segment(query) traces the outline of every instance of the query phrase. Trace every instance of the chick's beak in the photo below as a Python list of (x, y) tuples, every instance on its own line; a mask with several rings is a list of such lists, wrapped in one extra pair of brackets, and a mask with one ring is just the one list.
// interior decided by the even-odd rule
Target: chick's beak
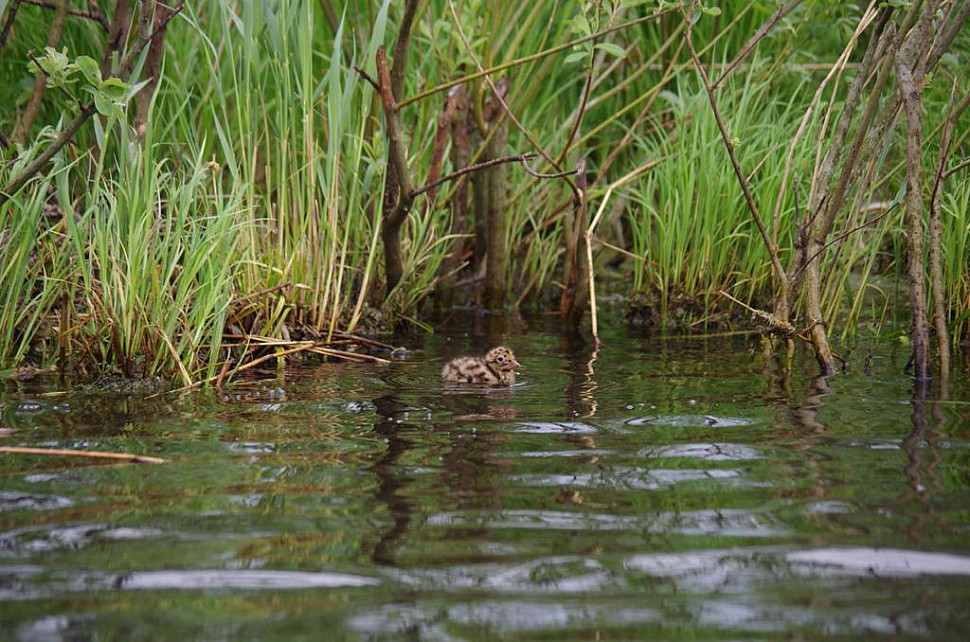
[(517, 360), (513, 360), (511, 364), (514, 368), (524, 369), (522, 368), (524, 368)]

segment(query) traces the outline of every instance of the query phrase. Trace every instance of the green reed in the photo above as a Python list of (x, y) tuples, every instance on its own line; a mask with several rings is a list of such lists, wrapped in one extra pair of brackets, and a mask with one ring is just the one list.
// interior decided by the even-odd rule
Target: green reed
[[(0, 209), (0, 256), (3, 260), (0, 365), (16, 365), (53, 329), (74, 360), (116, 365), (127, 373), (165, 373), (187, 382), (213, 376), (231, 354), (222, 337), (247, 333), (277, 338), (313, 331), (354, 330), (371, 306), (417, 321), (450, 244), (450, 204), (455, 185), (444, 186), (434, 204), (419, 196), (403, 230), (405, 278), (388, 298), (384, 290), (379, 232), (386, 153), (382, 115), (372, 89), (354, 69), (358, 66), (373, 77), (376, 48), (393, 44), (402, 7), (388, 0), (320, 4), (309, 0), (210, 0), (187, 4), (168, 32), (164, 66), (144, 141), (135, 141), (122, 123), (98, 122), (84, 129), (47, 175), (31, 184)], [(597, 244), (597, 267), (612, 257), (635, 290), (655, 292), (665, 312), (673, 295), (684, 294), (709, 306), (719, 288), (746, 300), (765, 300), (770, 288), (768, 256), (750, 220), (706, 100), (681, 43), (683, 20), (676, 14), (610, 34), (586, 52), (582, 47), (529, 61), (501, 73), (510, 81), (509, 104), (527, 133), (566, 170), (585, 156), (590, 180), (615, 159), (585, 194), (592, 212), (609, 182), (650, 160), (661, 161), (624, 192), (598, 227), (597, 237), (621, 252)], [(789, 143), (819, 75), (787, 68), (788, 62), (831, 61), (857, 8), (806, 6), (791, 14), (717, 93), (760, 210), (772, 219)], [(511, 300), (522, 306), (546, 306), (559, 295), (564, 224), (571, 221), (571, 193), (561, 180), (536, 180), (517, 166), (507, 167)], [(605, 26), (636, 16), (635, 10), (589, 17), (610, 4), (566, 0), (538, 3), (467, 0), (454, 3), (477, 60), (486, 66), (514, 61), (575, 38), (580, 14)], [(900, 253), (899, 217), (893, 214), (824, 255), (828, 322), (852, 326), (879, 295), (880, 252)], [(457, 32), (445, 0), (420, 3), (403, 99), (477, 69)], [(701, 58), (712, 68), (731, 59), (775, 7), (749, 3), (724, 3), (721, 17), (702, 16), (693, 32)], [(956, 175), (944, 194), (946, 278), (956, 329), (968, 327), (966, 189)], [(443, 93), (401, 109), (415, 184), (427, 181)], [(868, 202), (893, 200), (896, 179), (873, 182), (846, 207), (840, 230), (864, 220)], [(16, 102), (14, 87), (24, 80), (27, 44), (18, 38), (0, 67), (4, 94)], [(63, 41), (72, 55), (100, 55), (101, 33), (72, 20)], [(789, 188), (771, 225), (782, 248), (791, 248), (796, 216)], [(17, 34), (43, 42), (47, 15), (27, 7)], [(814, 150), (810, 131), (793, 159), (806, 191)], [(69, 99), (51, 91), (39, 122), (54, 123)], [(589, 101), (568, 154), (562, 152), (578, 115), (588, 72), (593, 75)], [(882, 178), (898, 176), (898, 157), (888, 151), (872, 169)], [(532, 150), (528, 137), (510, 124), (508, 154)], [(61, 216), (46, 215), (47, 185), (54, 185)], [(4, 111), (0, 120), (8, 130), (16, 118)], [(539, 160), (534, 169), (554, 172), (553, 164)]]

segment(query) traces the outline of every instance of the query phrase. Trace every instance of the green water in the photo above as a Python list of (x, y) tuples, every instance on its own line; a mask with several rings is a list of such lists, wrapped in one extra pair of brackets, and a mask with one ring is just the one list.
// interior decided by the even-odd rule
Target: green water
[(475, 391), (448, 389), (438, 379), (443, 360), (499, 342), (465, 334), (435, 334), (401, 360), (386, 366), (326, 364), (274, 372), (227, 391), (148, 399), (73, 391), (55, 380), (7, 386), (0, 397), (0, 444), (122, 451), (166, 457), (163, 465), (102, 464), (83, 460), (0, 455), (0, 637), (13, 640), (84, 639), (783, 639), (827, 636), (962, 639), (970, 632), (970, 386), (963, 365), (944, 393), (936, 386), (922, 399), (902, 371), (904, 348), (875, 344), (870, 374), (862, 371), (863, 348), (857, 349), (847, 373), (825, 381), (814, 378), (812, 358), (799, 354), (791, 376), (762, 358), (756, 337), (693, 339), (635, 337), (617, 328), (598, 352), (543, 331), (503, 336), (526, 368), (513, 390)]

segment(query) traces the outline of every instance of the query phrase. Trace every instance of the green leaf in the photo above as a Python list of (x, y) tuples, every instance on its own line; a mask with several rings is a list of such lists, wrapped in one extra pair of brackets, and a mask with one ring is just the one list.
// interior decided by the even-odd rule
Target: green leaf
[(65, 50), (61, 53), (51, 47), (47, 47), (43, 56), (37, 58), (28, 64), (28, 70), (36, 75), (41, 73), (45, 76), (47, 87), (62, 87), (71, 82), (71, 77), (77, 68), (70, 63)]
[(94, 92), (94, 100), (97, 111), (103, 116), (107, 117), (113, 114), (115, 106), (114, 102), (99, 90), (98, 92)]
[(721, 10), (718, 6), (705, 7), (701, 7), (701, 11), (705, 14), (713, 16), (717, 16), (721, 15)]
[(99, 85), (102, 93), (113, 101), (118, 102), (124, 101), (127, 97), (129, 88), (127, 83), (117, 78), (108, 78)]
[(614, 43), (604, 43), (595, 44), (595, 48), (604, 51), (617, 58), (625, 58), (626, 52), (624, 48)]
[(90, 85), (97, 87), (101, 86), (102, 80), (100, 68), (97, 62), (92, 58), (88, 56), (79, 56), (76, 61), (76, 65)]
[(571, 64), (578, 61), (582, 60), (586, 58), (588, 54), (584, 51), (578, 51), (568, 55), (565, 59), (563, 64)]
[(573, 27), (573, 31), (582, 37), (587, 37), (592, 34), (591, 27), (586, 17), (582, 15), (577, 15), (571, 20)]

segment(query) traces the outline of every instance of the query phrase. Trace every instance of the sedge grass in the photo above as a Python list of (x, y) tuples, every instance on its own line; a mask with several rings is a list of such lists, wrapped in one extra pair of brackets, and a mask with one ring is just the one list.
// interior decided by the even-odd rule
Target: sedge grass
[[(309, 0), (190, 2), (169, 29), (164, 66), (144, 141), (132, 141), (124, 123), (94, 122), (48, 173), (26, 187), (0, 211), (3, 272), (0, 357), (7, 366), (22, 362), (46, 331), (47, 321), (68, 300), (68, 324), (59, 331), (77, 358), (114, 365), (131, 373), (163, 373), (186, 382), (213, 378), (231, 351), (220, 340), (227, 330), (281, 339), (306, 326), (318, 331), (355, 330), (367, 307), (391, 304), (399, 317), (417, 317), (450, 243), (449, 197), (417, 202), (403, 231), (405, 278), (385, 301), (380, 256), (379, 225), (386, 145), (372, 90), (353, 69), (358, 65), (372, 74), (375, 48), (393, 41), (401, 4), (383, 0), (321, 5)], [(749, 301), (769, 294), (768, 255), (753, 230), (712, 119), (684, 52), (676, 51), (684, 21), (676, 13), (610, 34), (601, 42), (621, 49), (600, 48), (572, 63), (566, 50), (503, 71), (511, 84), (509, 104), (527, 133), (558, 158), (574, 125), (587, 73), (593, 72), (593, 91), (564, 167), (583, 155), (596, 173), (619, 140), (631, 139), (587, 198), (595, 202), (607, 183), (649, 160), (664, 160), (622, 193), (625, 207), (610, 208), (598, 229), (601, 240), (637, 258), (624, 263), (635, 289), (653, 289), (667, 307), (671, 293), (687, 293), (702, 301), (721, 288)], [(761, 209), (774, 212), (788, 144), (808, 101), (806, 73), (786, 71), (786, 62), (827, 62), (844, 44), (860, 7), (808, 2), (790, 15), (718, 92)], [(569, 193), (560, 182), (539, 182), (516, 168), (509, 168), (509, 287), (519, 305), (541, 305), (556, 298)], [(467, 0), (457, 5), (476, 57), (488, 66), (519, 60), (577, 38), (578, 0), (528, 3)], [(880, 225), (825, 256), (827, 318), (853, 321), (874, 304), (863, 293), (879, 291), (870, 277), (881, 269), (877, 253), (900, 242), (897, 217), (887, 217)], [(470, 59), (449, 18), (447, 0), (420, 2), (403, 99), (471, 72)], [(943, 195), (947, 292), (956, 328), (968, 327), (967, 183), (955, 175)], [(774, 8), (763, 3), (723, 3), (722, 18), (701, 17), (693, 32), (705, 65), (729, 61)], [(415, 183), (427, 178), (441, 94), (402, 107)], [(17, 37), (0, 63), (7, 104), (16, 106), (30, 39), (43, 41), (47, 25), (39, 8), (23, 7)], [(840, 230), (857, 223), (871, 199), (885, 200), (898, 159), (891, 149), (839, 220)], [(63, 39), (71, 54), (100, 56), (101, 34), (72, 20)], [(791, 247), (795, 211), (789, 194), (782, 199), (778, 229), (781, 248)], [(69, 100), (52, 91), (38, 122), (55, 123)], [(54, 185), (64, 220), (48, 220), (43, 213), (49, 185)], [(807, 177), (812, 161), (804, 145), (798, 149), (792, 165)], [(510, 127), (509, 152), (528, 151), (527, 136)], [(619, 6), (615, 24), (657, 8)], [(14, 110), (3, 111), (0, 123), (15, 123)]]

